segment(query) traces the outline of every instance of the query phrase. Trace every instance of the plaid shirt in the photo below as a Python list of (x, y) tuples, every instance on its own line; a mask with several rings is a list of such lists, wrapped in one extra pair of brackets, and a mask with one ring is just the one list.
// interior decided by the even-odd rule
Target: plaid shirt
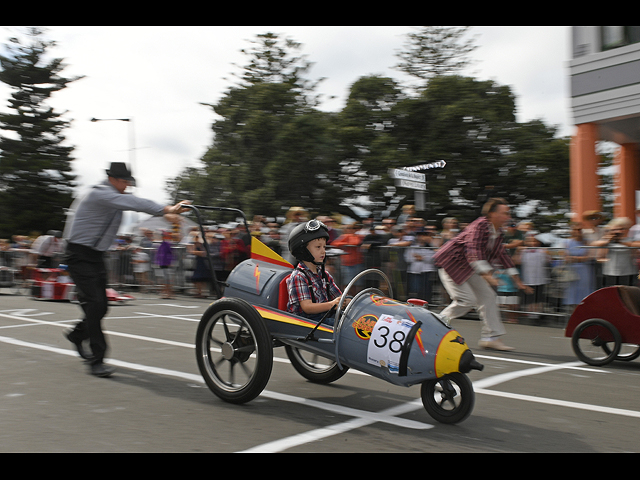
[[(332, 300), (341, 295), (341, 292), (330, 273), (325, 271), (327, 280), (326, 282), (318, 268), (318, 273), (314, 273), (302, 263), (299, 263), (287, 280), (287, 285), (289, 296), (287, 307), (287, 311), (299, 316), (307, 317), (299, 303), (304, 300), (311, 300), (315, 303), (323, 303)], [(311, 286), (309, 283), (309, 277), (311, 280)]]
[(446, 242), (434, 255), (435, 265), (439, 268), (443, 268), (456, 284), (460, 285), (468, 280), (474, 272), (481, 273), (490, 272), (495, 264), (499, 264), (508, 271), (510, 275), (516, 274), (517, 271), (503, 244), (503, 237), (501, 233), (495, 231), (486, 217), (479, 217), (454, 238)]

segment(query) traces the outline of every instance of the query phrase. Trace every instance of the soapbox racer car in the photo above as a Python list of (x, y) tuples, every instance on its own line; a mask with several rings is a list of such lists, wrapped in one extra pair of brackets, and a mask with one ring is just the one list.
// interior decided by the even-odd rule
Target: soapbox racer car
[[(458, 423), (471, 414), (476, 399), (471, 382), (466, 374), (473, 369), (482, 370), (483, 366), (477, 362), (462, 337), (437, 315), (426, 308), (426, 302), (417, 299), (404, 302), (392, 299), (392, 286), (384, 273), (374, 269), (366, 270), (353, 278), (343, 292), (335, 312), (335, 326), (294, 315), (286, 311), (288, 295), (286, 280), (294, 267), (253, 236), (251, 242), (251, 258), (237, 265), (226, 280), (224, 294), (211, 304), (201, 317), (196, 333), (196, 353), (198, 367), (207, 385), (215, 395), (230, 403), (245, 403), (257, 397), (267, 385), (272, 369), (274, 347), (283, 346), (294, 368), (308, 381), (325, 384), (338, 380), (351, 368), (400, 386), (421, 385), (421, 396), (424, 407), (435, 420), (444, 423)], [(358, 280), (366, 275), (373, 275), (386, 284), (388, 296), (377, 288), (365, 288), (346, 302)], [(197, 214), (201, 226), (198, 209), (231, 210), (220, 207), (191, 207)]]
[(75, 297), (75, 284), (67, 277), (62, 275), (66, 273), (63, 269), (57, 268), (36, 268), (32, 270), (32, 276), (30, 282), (31, 287), (30, 292), (31, 296), (36, 299), (47, 300), (74, 301)]
[(570, 318), (565, 329), (565, 337), (571, 337), (573, 351), (580, 360), (590, 365), (597, 366), (603, 366), (615, 360), (630, 361), (640, 356), (640, 288), (631, 286), (612, 286), (599, 289), (586, 297), (576, 308)]
[[(30, 286), (30, 294), (32, 298), (40, 300), (73, 301), (77, 300), (76, 288), (75, 285), (66, 272), (66, 267), (61, 268), (36, 268), (32, 270), (31, 278), (28, 283)], [(134, 299), (134, 297), (128, 294), (118, 292), (112, 288), (107, 288), (106, 293), (108, 302), (117, 304)]]

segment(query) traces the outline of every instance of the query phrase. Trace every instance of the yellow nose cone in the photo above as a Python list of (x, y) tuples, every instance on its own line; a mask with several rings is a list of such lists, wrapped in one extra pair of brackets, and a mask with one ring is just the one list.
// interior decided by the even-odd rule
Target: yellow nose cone
[(436, 376), (441, 377), (447, 374), (455, 372), (459, 372), (460, 360), (464, 352), (468, 350), (465, 340), (454, 330), (450, 330), (443, 338), (439, 345), (436, 353), (435, 364)]

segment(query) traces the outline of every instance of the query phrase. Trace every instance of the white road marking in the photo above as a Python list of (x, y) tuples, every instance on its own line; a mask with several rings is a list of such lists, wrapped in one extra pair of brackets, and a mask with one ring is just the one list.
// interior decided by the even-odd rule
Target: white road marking
[(583, 363), (578, 361), (577, 361), (563, 364), (548, 364), (534, 368), (504, 373), (473, 382), (474, 390), (483, 389), (518, 378), (535, 375), (557, 370), (577, 367)]
[(45, 312), (34, 309), (24, 308), (26, 309), (18, 309), (0, 310), (0, 313), (12, 314), (20, 317), (27, 316), (37, 316), (52, 315), (54, 312)]
[[(431, 429), (433, 425), (397, 417), (424, 407), (420, 399), (398, 405), (379, 412), (371, 412), (265, 390), (261, 393), (261, 397), (300, 404), (355, 418), (326, 427), (270, 442), (247, 449), (243, 453), (256, 452), (280, 452), (302, 444), (312, 443), (325, 438), (378, 422), (385, 422), (406, 428), (419, 429)], [(473, 382), (475, 393), (544, 404), (611, 414), (640, 418), (640, 412), (631, 410), (621, 409), (505, 392), (491, 390), (487, 388), (518, 378), (545, 373), (561, 369), (573, 369), (603, 373), (607, 371), (585, 367), (582, 362), (573, 362), (561, 364), (548, 364), (517, 359), (476, 355), (479, 358), (488, 358), (501, 361), (537, 365), (533, 368), (500, 374)], [(123, 368), (179, 378), (202, 384), (205, 380), (199, 375), (112, 359), (109, 363)], [(66, 355), (77, 357), (77, 353), (73, 350), (32, 343), (0, 335), (0, 342)], [(1, 317), (24, 321), (31, 323), (68, 327), (67, 322), (49, 322), (32, 318), (31, 309), (25, 310), (12, 310), (12, 312), (29, 312), (28, 316), (14, 315), (0, 313)], [(112, 335), (159, 343), (174, 345), (193, 349), (195, 345), (110, 331), (105, 333)], [(288, 362), (288, 360), (274, 357), (274, 361)], [(176, 319), (184, 320), (183, 316)]]
[(155, 314), (143, 312), (133, 312), (137, 314), (148, 317), (165, 318), (169, 319), (184, 320), (192, 322), (199, 322), (200, 320), (201, 315), (199, 314), (194, 314), (192, 315), (197, 315), (197, 318), (192, 319), (188, 318), (185, 318), (185, 316), (168, 315), (160, 314)]
[[(621, 409), (610, 408), (531, 396), (492, 391), (486, 388), (517, 378), (544, 373), (560, 369), (577, 368), (582, 362), (571, 362), (563, 364), (548, 364), (530, 369), (502, 374), (473, 382), (475, 392), (503, 397), (546, 404), (628, 416), (640, 418), (640, 412)], [(374, 423), (379, 420), (373, 417), (356, 419), (300, 434), (259, 445), (237, 453), (277, 453), (293, 447), (320, 440), (329, 436), (342, 433)], [(381, 412), (385, 416), (399, 415), (423, 408), (422, 402), (418, 399)], [(540, 363), (538, 362), (530, 362), (522, 361), (522, 363)]]
[(198, 305), (189, 305), (171, 304), (165, 303), (167, 304), (160, 303), (162, 304), (147, 304), (143, 305), (146, 307), (153, 306), (162, 306), (169, 307), (182, 308), (189, 309), (202, 308), (202, 306)]
[(530, 402), (565, 407), (590, 411), (625, 416), (629, 417), (640, 418), (640, 412), (631, 410), (600, 406), (560, 400), (538, 397), (527, 395), (510, 393), (483, 389), (481, 388), (475, 391), (477, 393)]
[[(287, 450), (293, 447), (315, 442), (331, 436), (347, 432), (362, 427), (369, 425), (378, 421), (386, 421), (401, 426), (409, 426), (405, 423), (412, 421), (396, 417), (398, 415), (404, 414), (422, 408), (422, 403), (420, 399), (409, 402), (392, 407), (376, 413), (370, 412), (362, 412), (366, 415), (361, 415), (353, 419), (340, 423), (288, 437), (279, 439), (275, 441), (259, 445), (236, 453), (275, 453)], [(419, 424), (421, 429), (428, 429), (433, 428), (433, 425), (419, 422), (412, 422)], [(327, 404), (330, 408), (336, 405)], [(419, 428), (411, 426), (407, 428)]]
[[(514, 358), (500, 357), (478, 354), (474, 352), (474, 356), (478, 359), (487, 359), (500, 361), (506, 363), (518, 363), (530, 365), (549, 366), (550, 364), (542, 362), (537, 362), (533, 361)], [(575, 362), (582, 366), (574, 367), (567, 366), (566, 368), (573, 368), (578, 369), (584, 371), (588, 371), (600, 373), (606, 373), (606, 370), (587, 367), (584, 363), (580, 362)]]
[[(152, 337), (143, 336), (113, 331), (109, 330), (105, 330), (104, 333), (108, 335), (134, 339), (163, 344), (194, 349), (195, 345), (187, 343), (160, 339)], [(17, 316), (0, 313), (0, 317), (4, 317), (38, 324), (68, 328), (71, 326), (67, 322), (77, 322), (77, 319), (63, 322), (50, 322), (27, 317)], [(140, 317), (125, 317), (128, 318), (142, 318)]]

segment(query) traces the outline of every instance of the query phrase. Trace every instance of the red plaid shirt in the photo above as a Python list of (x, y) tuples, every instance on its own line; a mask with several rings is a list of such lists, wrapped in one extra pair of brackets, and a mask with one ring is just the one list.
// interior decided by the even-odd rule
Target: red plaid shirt
[(499, 264), (505, 269), (513, 269), (514, 265), (504, 246), (502, 233), (498, 233), (491, 246), (490, 240), (493, 229), (487, 218), (483, 216), (477, 219), (466, 227), (460, 234), (445, 243), (434, 255), (434, 262), (438, 268), (443, 268), (456, 284), (460, 285), (468, 280), (474, 272), (482, 273), (491, 270), (494, 264)]
[[(323, 303), (334, 299), (341, 295), (341, 292), (335, 283), (333, 278), (329, 272), (325, 272), (327, 281), (323, 277), (319, 268), (318, 273), (314, 273), (302, 263), (299, 263), (287, 280), (287, 285), (289, 296), (287, 307), (287, 311), (296, 315), (306, 317), (299, 303), (304, 300), (315, 300), (315, 303)], [(309, 283), (309, 277), (311, 280), (311, 286)]]

